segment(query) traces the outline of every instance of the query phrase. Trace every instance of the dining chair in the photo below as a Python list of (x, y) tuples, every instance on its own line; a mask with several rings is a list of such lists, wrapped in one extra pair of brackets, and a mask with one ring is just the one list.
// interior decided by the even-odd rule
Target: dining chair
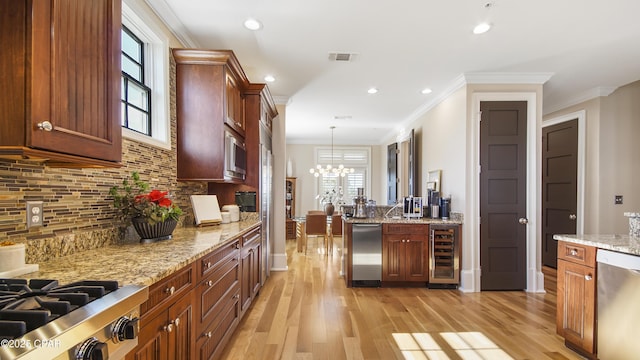
[(305, 239), (304, 243), (305, 249), (305, 254), (307, 253), (308, 243), (308, 238), (311, 234), (311, 236), (323, 236), (323, 247), (326, 247), (328, 244), (327, 229), (327, 217), (325, 213), (318, 214), (314, 214), (308, 213), (305, 220), (306, 224), (305, 231)]
[(329, 244), (330, 251), (333, 252), (334, 238), (334, 236), (337, 236), (342, 237), (343, 230), (342, 221), (342, 214), (340, 213), (334, 213), (332, 216), (330, 233)]

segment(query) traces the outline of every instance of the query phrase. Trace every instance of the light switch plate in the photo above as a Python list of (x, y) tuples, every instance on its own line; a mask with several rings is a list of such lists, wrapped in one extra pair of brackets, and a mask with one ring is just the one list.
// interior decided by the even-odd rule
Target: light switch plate
[(26, 201), (26, 216), (27, 228), (35, 227), (39, 226), (43, 226), (43, 220), (44, 216), (43, 211), (43, 201)]

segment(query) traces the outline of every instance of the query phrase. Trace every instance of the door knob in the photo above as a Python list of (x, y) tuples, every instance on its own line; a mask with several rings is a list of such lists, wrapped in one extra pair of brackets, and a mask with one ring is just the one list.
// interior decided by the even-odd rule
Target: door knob
[(577, 218), (576, 214), (570, 214), (569, 217), (570, 220), (576, 220)]
[(518, 220), (520, 224), (528, 224), (528, 219), (526, 218), (519, 218), (519, 220)]

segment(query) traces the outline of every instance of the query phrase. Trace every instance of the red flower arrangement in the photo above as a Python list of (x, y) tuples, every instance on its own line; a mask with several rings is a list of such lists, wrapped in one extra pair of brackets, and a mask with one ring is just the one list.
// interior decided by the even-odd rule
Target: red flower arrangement
[(120, 218), (130, 224), (132, 218), (144, 218), (150, 225), (170, 219), (178, 220), (179, 216), (182, 214), (182, 210), (168, 197), (168, 192), (154, 189), (148, 192), (149, 184), (140, 180), (139, 174), (133, 171), (132, 176), (133, 181), (131, 182), (127, 179), (122, 180), (122, 188), (116, 186), (112, 187), (109, 192), (113, 199), (115, 207), (120, 210)]

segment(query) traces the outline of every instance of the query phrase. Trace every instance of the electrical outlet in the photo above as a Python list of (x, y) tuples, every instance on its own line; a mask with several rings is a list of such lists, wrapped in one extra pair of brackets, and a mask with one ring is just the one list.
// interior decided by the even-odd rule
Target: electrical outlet
[(39, 226), (43, 226), (43, 220), (44, 216), (43, 209), (43, 201), (27, 201), (26, 206), (26, 216), (27, 228), (35, 227)]
[(614, 204), (616, 205), (623, 204), (623, 196), (621, 195), (615, 195), (615, 199)]

